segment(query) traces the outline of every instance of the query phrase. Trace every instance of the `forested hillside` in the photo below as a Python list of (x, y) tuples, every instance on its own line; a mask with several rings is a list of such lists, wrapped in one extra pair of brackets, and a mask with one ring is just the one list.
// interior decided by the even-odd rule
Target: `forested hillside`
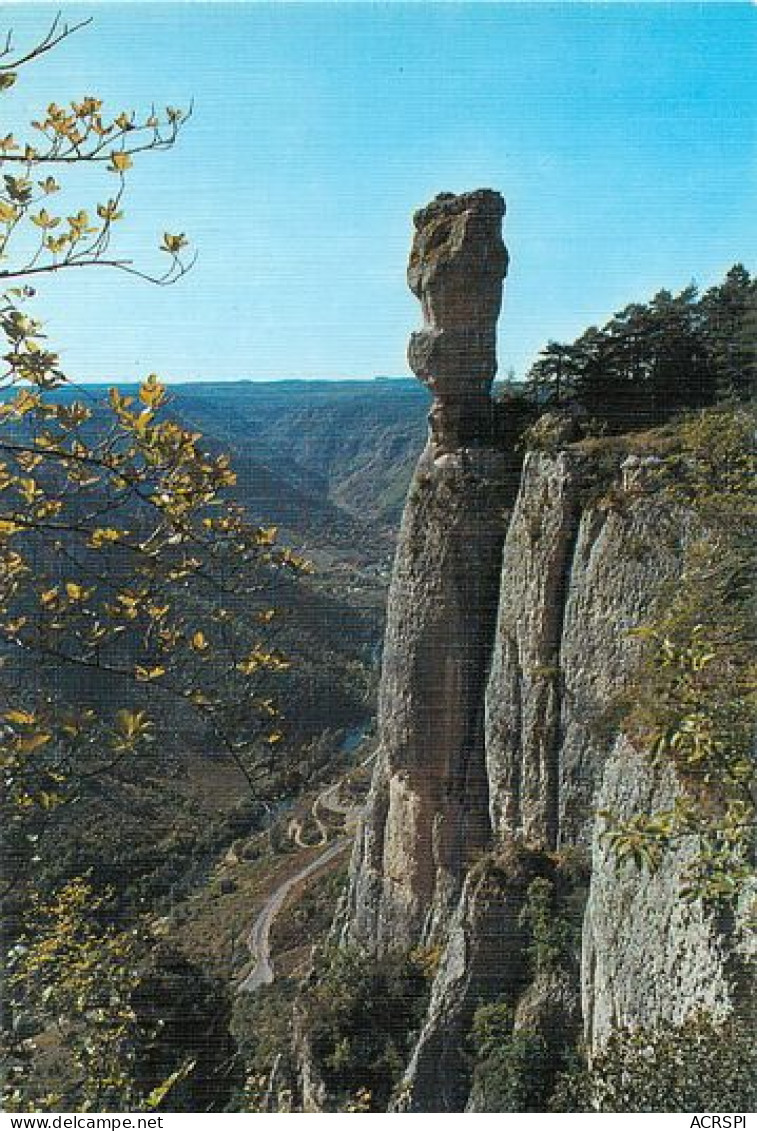
[[(319, 518), (317, 508), (328, 503), (376, 529), (376, 538), (396, 528), (412, 469), (424, 442), (428, 397), (416, 382), (405, 378), (324, 382), (303, 380), (269, 383), (256, 381), (176, 387), (174, 394), (177, 411), (196, 421), (203, 431), (236, 454), (241, 484), (248, 501), (276, 510), (287, 506), (287, 491), (296, 495), (290, 520), (317, 544), (318, 538), (309, 522)], [(277, 478), (270, 489), (257, 481), (257, 470), (262, 463)], [(321, 540), (328, 536), (327, 528), (330, 511), (318, 525)]]

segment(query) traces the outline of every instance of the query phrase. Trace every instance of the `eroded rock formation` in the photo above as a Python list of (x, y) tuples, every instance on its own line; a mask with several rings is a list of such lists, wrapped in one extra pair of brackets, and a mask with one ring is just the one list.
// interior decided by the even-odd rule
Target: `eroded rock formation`
[(446, 923), (469, 863), (489, 841), (488, 794), (484, 754), (483, 697), (493, 640), (507, 503), (508, 464), (503, 453), (491, 446), (491, 384), (496, 371), (495, 336), (507, 257), (500, 233), (505, 204), (497, 192), (481, 191), (458, 196), (443, 195), (417, 214), (408, 276), (412, 290), (421, 299), (426, 327), (411, 338), (410, 362), (434, 394), (429, 442), (414, 474), (402, 522), (390, 592), (379, 701), (380, 752), (367, 812), (352, 864), (346, 935), (378, 949), (414, 943), (437, 936)]
[(490, 441), (491, 402), (489, 393), (496, 371), (496, 327), (501, 307), (503, 281), (509, 259), (500, 233), (506, 205), (500, 194), (486, 189), (461, 195), (442, 194), (414, 216), (415, 232), (408, 269), (408, 284), (423, 306), (424, 328), (412, 334), (408, 354), (411, 368), (435, 396), (431, 414), (431, 438), (436, 454)]
[[(379, 706), (380, 750), (363, 828), (356, 841), (340, 936), (377, 952), (432, 942), (443, 948), (428, 1014), (395, 1102), (395, 1111), (489, 1110), (464, 1051), (476, 1005), (497, 998), (512, 1012), (514, 1029), (540, 1034), (551, 1051), (583, 1029), (588, 1045), (597, 1049), (617, 1026), (679, 1021), (703, 1007), (722, 1017), (755, 997), (742, 908), (721, 919), (701, 903), (683, 899), (680, 880), (692, 846), (671, 853), (657, 875), (645, 876), (611, 852), (598, 811), (606, 806), (624, 819), (674, 803), (676, 787), (618, 732), (620, 698), (633, 683), (640, 645), (632, 630), (653, 615), (666, 585), (679, 577), (693, 520), (665, 495), (659, 457), (625, 450), (622, 443), (581, 442), (576, 417), (543, 420), (532, 436), (542, 450), (530, 451), (513, 481), (514, 459), (496, 445), (489, 394), (495, 370), (495, 330), (507, 257), (499, 232), (505, 205), (496, 193), (481, 191), (458, 197), (442, 196), (416, 215), (408, 282), (423, 305), (425, 327), (410, 340), (410, 363), (434, 396), (429, 442), (419, 462), (405, 508), (390, 593)], [(572, 940), (557, 963), (534, 967), (522, 914), (532, 876), (557, 878)], [(491, 885), (507, 859), (529, 864)]]
[(487, 699), (486, 744), (492, 821), (497, 840), (515, 837), (548, 850), (590, 840), (594, 797), (609, 750), (618, 698), (634, 672), (641, 645), (631, 632), (651, 614), (663, 584), (675, 577), (681, 569), (683, 521), (660, 496), (658, 479), (645, 485), (638, 477), (626, 484), (618, 455), (616, 470), (603, 483), (597, 459), (578, 444), (551, 454), (537, 451), (527, 454), (518, 497), (504, 548), (499, 614)]
[(720, 1017), (754, 1000), (754, 955), (741, 910), (723, 920), (702, 905), (682, 898), (682, 875), (694, 844), (669, 854), (657, 875), (642, 874), (630, 862), (619, 862), (603, 834), (599, 810), (609, 809), (623, 819), (671, 806), (676, 795), (673, 781), (650, 768), (648, 759), (617, 732), (617, 702), (634, 677), (641, 642), (631, 632), (652, 614), (666, 584), (679, 576), (692, 516), (676, 512), (663, 492), (656, 457), (611, 455), (614, 466), (580, 443), (552, 452), (532, 452), (527, 455), (502, 554), (502, 586), (486, 698), (485, 743), (493, 859), (516, 843), (553, 860), (573, 851), (590, 853), (588, 900), (583, 918), (583, 947), (576, 943), (574, 972), (556, 969), (552, 984), (538, 977), (518, 995), (509, 990), (504, 968), (514, 960), (488, 943), (500, 931), (504, 940), (512, 936), (513, 914), (506, 901), (483, 918), (470, 912), (474, 873), (453, 919), (423, 1032), (403, 1084), (405, 1110), (458, 1110), (465, 1072), (461, 1041), (446, 1034), (467, 1032), (475, 1002), (486, 1000), (485, 988), (499, 978), (502, 992), (533, 1030), (536, 1018), (557, 1015), (560, 1000), (569, 1019), (577, 1009), (580, 980), (584, 1035), (590, 1047), (600, 1047), (616, 1026), (678, 1022), (702, 1008)]
[[(734, 1012), (755, 1023), (755, 974), (757, 959), (757, 937), (750, 919), (750, 905), (755, 893), (745, 885), (741, 901), (728, 910), (705, 906), (701, 900), (685, 900), (680, 897), (686, 871), (698, 847), (694, 836), (666, 852), (659, 868), (653, 874), (618, 859), (604, 835), (604, 819), (597, 818), (592, 845), (592, 874), (583, 932), (582, 991), (585, 1037), (590, 1047), (600, 1048), (617, 1026), (653, 1026), (662, 1021), (682, 1022), (698, 1008), (721, 1020)], [(620, 735), (605, 766), (596, 805), (598, 811), (608, 810), (625, 820), (636, 814), (663, 811), (674, 804), (679, 790), (672, 771), (655, 768)]]

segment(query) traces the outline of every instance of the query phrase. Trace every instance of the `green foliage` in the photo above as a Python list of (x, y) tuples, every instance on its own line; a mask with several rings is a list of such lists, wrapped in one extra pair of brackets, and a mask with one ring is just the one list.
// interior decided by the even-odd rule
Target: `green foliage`
[[(110, 894), (96, 895), (87, 881), (80, 878), (69, 882), (50, 902), (34, 899), (34, 911), (27, 921), (27, 932), (11, 952), (6, 1005), (10, 1015), (4, 1041), (6, 1090), (3, 1103), (11, 1110), (212, 1110), (225, 1102), (230, 1090), (232, 1045), (228, 1031), (229, 1010), (217, 988), (182, 957), (161, 946), (152, 925), (141, 920), (128, 928), (109, 926), (114, 911)], [(58, 1050), (60, 1068), (52, 1079), (36, 1056), (40, 1047), (52, 1045)]]
[(532, 1112), (544, 1110), (544, 1094), (548, 1094), (556, 1069), (556, 1058), (542, 1035), (521, 1029), (513, 1031), (513, 1009), (505, 1002), (496, 1002), (478, 1007), (473, 1020), (472, 1035), (475, 1052), (474, 1093), (476, 1100), (476, 1110), (480, 1112)]
[[(151, 374), (131, 394), (112, 388), (107, 398), (73, 390), (32, 309), (30, 279), (87, 267), (112, 267), (163, 285), (175, 282), (189, 267), (186, 236), (165, 231), (159, 248), (166, 266), (151, 275), (110, 251), (114, 230), (123, 218), (127, 176), (140, 153), (171, 148), (189, 115), (180, 110), (105, 113), (100, 99), (89, 96), (62, 106), (52, 102), (31, 126), (31, 143), (14, 130), (0, 142), (0, 278), (11, 285), (0, 298), (0, 330), (5, 342), (0, 378), (0, 661), (4, 696), (0, 722), (0, 774), (3, 780), (3, 891), (11, 916), (14, 1010), (34, 1019), (45, 1040), (54, 1041), (64, 1067), (62, 1079), (44, 1088), (44, 1051), (11, 1035), (10, 1107), (88, 1110), (151, 1109), (176, 1103), (186, 1111), (216, 1107), (224, 1086), (202, 1050), (193, 1050), (170, 1007), (180, 1007), (210, 1042), (215, 1023), (204, 1006), (215, 995), (177, 957), (156, 968), (156, 939), (140, 921), (123, 915), (128, 877), (116, 874), (120, 845), (102, 854), (97, 866), (112, 870), (122, 889), (105, 897), (71, 874), (77, 841), (70, 831), (106, 809), (108, 789), (119, 783), (116, 825), (136, 792), (127, 788), (148, 775), (156, 742), (181, 726), (212, 751), (231, 759), (252, 789), (280, 759), (284, 738), (275, 697), (278, 682), (289, 665), (277, 643), (271, 584), (307, 568), (301, 558), (276, 544), (276, 529), (251, 522), (231, 494), (237, 480), (226, 455), (212, 451), (199, 434), (168, 415), (168, 390)], [(0, 69), (0, 92), (10, 88), (28, 64), (77, 31), (55, 19), (47, 35), (28, 51), (16, 53), (8, 36)], [(83, 167), (108, 182), (94, 207), (53, 206), (68, 167)], [(99, 850), (107, 839), (94, 822)]]
[(754, 546), (757, 533), (757, 463), (753, 441), (754, 416), (745, 409), (710, 410), (683, 422), (678, 429), (679, 449), (663, 462), (661, 482), (672, 506), (691, 526), (681, 578), (663, 595), (658, 616), (636, 632), (646, 641), (645, 659), (632, 694), (635, 704), (624, 727), (658, 767), (674, 772), (680, 791), (671, 808), (621, 821), (611, 812), (604, 813), (608, 838), (620, 857), (630, 858), (638, 865), (656, 869), (666, 848), (680, 841), (697, 847), (684, 875), (683, 895), (726, 902), (738, 898), (752, 875), (757, 783), (753, 740), (757, 709), (757, 670), (754, 659)]
[(742, 265), (735, 265), (727, 274), (722, 284), (706, 292), (700, 303), (707, 328), (706, 345), (709, 364), (716, 374), (718, 399), (742, 399), (754, 395), (757, 390), (757, 320), (756, 283)]
[(261, 987), (254, 995), (239, 993), (234, 1004), (232, 1029), (246, 1073), (245, 1089), (247, 1105), (253, 1101), (259, 1105), (261, 1101), (261, 1090), (266, 1092), (273, 1068), (278, 1076), (277, 1087), (287, 1091), (290, 1097), (294, 1082), (294, 1066), (292, 1056), (293, 1032), (293, 1010), (296, 988), (292, 980), (277, 978), (273, 985)]
[[(34, 291), (26, 285), (11, 287), (0, 300), (0, 329), (7, 343), (0, 379), (0, 632), (5, 708), (0, 725), (0, 760), (9, 833), (5, 870), (15, 883), (25, 845), (37, 844), (61, 806), (80, 801), (83, 783), (106, 778), (147, 755), (160, 730), (173, 727), (178, 711), (200, 739), (233, 760), (252, 786), (277, 759), (283, 737), (275, 701), (276, 683), (289, 664), (272, 640), (275, 628), (270, 592), (272, 579), (305, 568), (298, 556), (276, 546), (276, 529), (251, 523), (229, 494), (236, 480), (227, 456), (209, 452), (200, 435), (167, 416), (168, 390), (151, 374), (131, 396), (112, 388), (106, 401), (70, 392), (56, 353), (47, 347), (40, 321), (25, 311)], [(21, 145), (11, 133), (3, 140), (0, 164), (15, 168), (4, 177), (0, 254), (9, 264), (0, 277), (16, 278), (80, 266), (126, 266), (106, 255), (129, 169), (138, 153), (172, 146), (187, 115), (171, 108), (142, 120), (127, 112), (105, 120), (99, 100), (88, 97), (63, 109), (54, 103), (32, 127), (43, 138), (40, 146)], [(82, 164), (118, 178), (117, 196), (99, 207), (95, 225), (84, 208), (68, 218), (61, 236), (62, 218), (37, 207), (38, 197), (59, 191), (51, 174), (35, 183), (33, 170)], [(186, 239), (166, 233), (162, 244), (172, 264), (155, 282), (172, 282), (185, 268), (180, 258)], [(20, 59), (18, 66), (48, 51), (75, 30), (55, 21), (47, 37)], [(18, 229), (27, 221), (41, 233), (39, 247), (11, 258)]]
[(738, 264), (728, 272), (723, 282), (699, 296), (695, 287), (689, 286), (676, 296), (663, 289), (647, 303), (633, 303), (617, 313), (601, 328), (590, 327), (572, 344), (550, 341), (529, 371), (525, 382), (536, 404), (552, 407), (577, 399), (594, 418), (621, 429), (636, 426), (644, 420), (660, 421), (683, 408), (704, 407), (725, 399), (744, 400), (754, 393), (757, 374), (756, 326), (757, 312), (757, 282)]
[(140, 979), (130, 999), (139, 1023), (139, 1038), (135, 1051), (135, 1078), (140, 1088), (148, 1093), (149, 1104), (159, 1110), (175, 1112), (215, 1112), (225, 1110), (241, 1078), (236, 1046), (230, 1032), (231, 1004), (227, 987), (216, 981), (159, 937), (140, 969)]
[(9, 1049), (8, 1093), (4, 1103), (12, 1110), (59, 1110), (72, 1101), (75, 1109), (100, 1111), (119, 1106), (136, 1107), (139, 1101), (134, 1088), (133, 1065), (137, 1019), (130, 999), (138, 981), (137, 967), (147, 951), (144, 935), (101, 928), (97, 920), (105, 899), (95, 897), (85, 881), (79, 880), (68, 884), (50, 905), (37, 901), (28, 936), (12, 951), (11, 1004), (17, 1013), (34, 1015), (38, 1030), (53, 1025), (70, 1059), (70, 1078), (51, 1091), (35, 1095), (27, 1080), (24, 1063), (34, 1046), (20, 1044)]
[(282, 978), (252, 996), (240, 995), (235, 1005), (234, 1034), (247, 1070), (247, 1082), (237, 1105), (244, 1111), (297, 1111), (298, 1077), (293, 1055), (296, 1025), (301, 1050), (304, 1039), (316, 1078), (324, 1081), (329, 1109), (342, 1112), (373, 1112), (385, 1110), (400, 1078), (425, 1013), (430, 985), (438, 962), (438, 951), (418, 949), (407, 955), (388, 955), (377, 959), (354, 949), (321, 951), (304, 986)]
[(576, 1034), (562, 1008), (566, 988), (576, 982), (587, 873), (582, 853), (569, 852), (563, 857), (543, 856), (542, 866), (549, 874), (532, 877), (526, 886), (518, 924), (527, 931), (522, 948), (528, 962), (522, 981), (516, 981), (505, 996), (479, 1005), (473, 1018), (470, 1034), (472, 1050), (472, 1097), (476, 1112), (544, 1112), (559, 1072), (564, 1071), (572, 1056)]
[(735, 1017), (723, 1022), (701, 1012), (678, 1025), (668, 1022), (650, 1028), (618, 1029), (613, 1031), (606, 1045), (585, 1064), (562, 1076), (551, 1107), (553, 1111), (649, 1112), (753, 1111), (757, 1102), (757, 1044), (752, 1027)]
[(523, 389), (509, 385), (495, 385), (492, 391), (493, 403), (493, 441), (511, 457), (520, 449), (523, 435), (536, 418), (538, 410), (531, 395)]
[(373, 1111), (384, 1111), (407, 1063), (414, 1036), (419, 1029), (426, 1010), (430, 985), (430, 966), (426, 952), (420, 951), (372, 958), (355, 949), (337, 949), (324, 954), (300, 1002), (314, 1061), (326, 1084), (328, 1094), (339, 1109), (352, 1104), (360, 1093)]
[(283, 953), (301, 946), (304, 940), (311, 941), (327, 937), (334, 915), (334, 910), (344, 889), (346, 881), (345, 867), (314, 879), (297, 898), (284, 907), (275, 920), (271, 935), (274, 953)]
[(528, 928), (529, 938), (528, 952), (535, 977), (556, 968), (570, 956), (575, 946), (574, 932), (571, 924), (558, 905), (554, 882), (544, 877), (536, 877), (528, 886), (524, 906), (519, 917), (520, 924)]

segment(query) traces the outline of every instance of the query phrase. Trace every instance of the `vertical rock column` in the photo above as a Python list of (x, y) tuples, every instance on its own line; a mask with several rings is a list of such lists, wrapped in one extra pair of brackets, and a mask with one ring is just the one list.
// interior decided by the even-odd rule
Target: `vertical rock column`
[(344, 936), (379, 951), (438, 938), (471, 860), (489, 841), (488, 795), (483, 736), (484, 693), (495, 624), (502, 546), (508, 505), (504, 455), (493, 447), (490, 389), (496, 370), (496, 329), (508, 257), (500, 234), (505, 202), (498, 193), (483, 190), (459, 196), (444, 194), (414, 216), (415, 232), (408, 272), (409, 286), (422, 303), (425, 327), (410, 337), (410, 366), (433, 393), (429, 441), (414, 475), (404, 512), (390, 591), (379, 703), (379, 755), (367, 809), (353, 857)]
[(442, 194), (414, 216), (415, 233), (408, 269), (408, 285), (423, 306), (424, 328), (411, 335), (408, 353), (410, 367), (435, 397), (430, 415), (432, 453), (436, 457), (472, 446), (479, 448), (490, 441), (491, 408), (490, 391), (496, 371), (496, 325), (501, 307), (503, 280), (507, 272), (508, 256), (500, 234), (505, 208), (503, 197), (488, 189), (457, 196)]

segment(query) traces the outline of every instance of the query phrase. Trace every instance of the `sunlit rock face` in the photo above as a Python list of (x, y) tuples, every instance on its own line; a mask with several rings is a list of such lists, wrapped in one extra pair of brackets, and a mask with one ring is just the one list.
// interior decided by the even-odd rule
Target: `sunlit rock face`
[[(573, 1048), (581, 1030), (587, 1047), (599, 1050), (618, 1027), (677, 1022), (704, 1008), (717, 1017), (753, 1010), (755, 957), (748, 891), (739, 906), (722, 911), (683, 896), (682, 879), (697, 844), (674, 846), (655, 873), (640, 872), (629, 860), (619, 860), (606, 836), (606, 810), (625, 821), (674, 806), (681, 786), (619, 730), (643, 652), (637, 629), (655, 615), (685, 570), (687, 540), (697, 535), (695, 517), (664, 492), (664, 467), (657, 453), (628, 454), (621, 444), (581, 440), (581, 407), (546, 415), (530, 431), (531, 450), (517, 462), (495, 444), (490, 389), (496, 369), (495, 334), (507, 258), (500, 232), (505, 203), (496, 193), (483, 190), (455, 197), (445, 194), (417, 213), (408, 279), (423, 308), (424, 327), (410, 338), (410, 364), (434, 396), (429, 441), (419, 463), (406, 501), (390, 593), (379, 703), (379, 752), (366, 814), (355, 844), (347, 899), (336, 924), (341, 939), (377, 952), (438, 944), (439, 963), (425, 1020), (393, 1103), (393, 1111), (490, 1111), (484, 1079), (471, 1072), (470, 1041), (474, 1013), (482, 1002), (499, 1002), (511, 1011), (514, 1031), (538, 1036), (556, 1057)], [(539, 967), (523, 913), (536, 878), (552, 885), (566, 942), (558, 956)]]
[(685, 516), (676, 515), (654, 484), (628, 480), (626, 468), (616, 467), (612, 478), (623, 505), (610, 507), (602, 498), (600, 462), (575, 444), (551, 452), (528, 452), (503, 552), (501, 592), (488, 689), (485, 727), (491, 819), (496, 840), (516, 838), (549, 851), (589, 842), (592, 836), (595, 796), (610, 749), (619, 700), (635, 674), (643, 641), (632, 631), (652, 615), (662, 585), (673, 582), (681, 571)]
[(471, 859), (488, 843), (490, 832), (483, 729), (484, 688), (493, 641), (502, 546), (507, 516), (505, 458), (491, 446), (491, 386), (496, 370), (496, 328), (507, 261), (501, 230), (505, 206), (499, 193), (483, 190), (458, 196), (442, 195), (417, 214), (407, 279), (422, 305), (425, 328), (411, 336), (410, 363), (434, 396), (429, 442), (416, 469), (403, 517), (390, 593), (379, 702), (380, 752), (367, 812), (354, 854), (344, 934), (378, 950), (435, 938), (445, 927)]
[(415, 232), (408, 269), (408, 285), (422, 304), (424, 328), (411, 335), (408, 357), (411, 368), (434, 396), (431, 418), (432, 441), (437, 452), (453, 451), (462, 445), (486, 443), (490, 437), (490, 390), (496, 371), (496, 326), (501, 307), (503, 282), (509, 259), (500, 233), (506, 205), (498, 192), (480, 190), (457, 196), (442, 194), (414, 216)]
[(757, 938), (753, 923), (754, 885), (745, 883), (740, 900), (730, 907), (717, 907), (698, 899), (684, 899), (685, 878), (699, 847), (695, 837), (686, 838), (666, 851), (657, 870), (639, 869), (618, 858), (606, 836), (605, 810), (626, 821), (641, 813), (661, 812), (675, 805), (681, 788), (670, 768), (660, 769), (622, 735), (616, 741), (604, 769), (595, 807), (598, 812), (592, 838), (591, 881), (583, 928), (582, 991), (585, 1040), (590, 1047), (601, 1048), (618, 1026), (654, 1026), (662, 1022), (679, 1023), (701, 1010), (720, 1020), (735, 1012), (753, 1023), (757, 996)]

